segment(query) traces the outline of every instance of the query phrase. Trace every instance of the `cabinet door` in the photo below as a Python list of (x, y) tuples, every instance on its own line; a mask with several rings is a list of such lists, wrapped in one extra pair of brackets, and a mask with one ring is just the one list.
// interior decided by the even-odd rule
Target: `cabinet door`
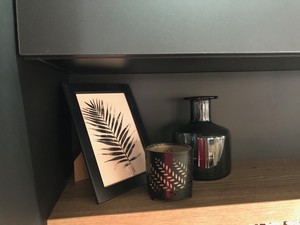
[(296, 0), (242, 0), (238, 1), (226, 0), (184, 0), (91, 0), (87, 1), (79, 0), (53, 0), (49, 1), (31, 0), (17, 0), (17, 18), (20, 54), (25, 55), (52, 55), (135, 54), (191, 54), (234, 53), (298, 53), (300, 49), (300, 2)]

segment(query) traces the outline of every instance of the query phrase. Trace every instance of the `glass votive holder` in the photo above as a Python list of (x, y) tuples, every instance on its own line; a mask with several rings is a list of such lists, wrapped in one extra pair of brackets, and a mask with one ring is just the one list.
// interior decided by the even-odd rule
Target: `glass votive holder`
[(191, 146), (185, 144), (169, 143), (159, 143), (157, 144), (153, 144), (147, 147), (146, 148), (146, 165), (147, 187), (151, 199), (168, 200), (178, 200), (190, 197), (192, 196), (192, 150)]

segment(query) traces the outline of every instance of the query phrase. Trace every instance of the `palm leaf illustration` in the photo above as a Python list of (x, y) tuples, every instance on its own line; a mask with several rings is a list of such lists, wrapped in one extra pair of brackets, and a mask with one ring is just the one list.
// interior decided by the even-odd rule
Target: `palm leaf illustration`
[(136, 143), (133, 136), (134, 132), (130, 133), (130, 124), (123, 126), (123, 115), (120, 111), (118, 114), (111, 107), (105, 106), (102, 100), (95, 99), (97, 100), (90, 100), (89, 102), (85, 102), (86, 107), (82, 109), (82, 112), (87, 124), (90, 124), (95, 132), (97, 133), (93, 135), (97, 138), (96, 141), (105, 144), (105, 147), (101, 149), (103, 150), (102, 155), (110, 156), (110, 158), (104, 162), (106, 163), (111, 162), (115, 162), (115, 170), (118, 165), (123, 165), (123, 168), (131, 169), (134, 173), (135, 170), (131, 162), (137, 159), (141, 154), (133, 155), (134, 150)]

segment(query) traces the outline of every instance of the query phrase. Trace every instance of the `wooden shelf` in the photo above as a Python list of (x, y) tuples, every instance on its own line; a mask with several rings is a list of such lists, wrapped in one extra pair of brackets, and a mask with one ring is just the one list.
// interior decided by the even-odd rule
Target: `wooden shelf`
[(168, 202), (166, 201), (151, 200), (147, 193), (145, 185), (129, 191), (127, 193), (117, 197), (102, 204), (97, 205), (93, 190), (89, 180), (83, 181), (76, 183), (72, 182), (68, 184), (56, 205), (48, 221), (48, 225), (66, 225), (115, 224), (141, 224), (145, 225), (162, 224), (210, 224), (258, 224), (270, 222), (279, 222), (295, 220), (300, 222), (300, 159), (294, 160), (250, 161), (238, 162), (234, 163), (232, 173), (226, 178), (221, 180), (205, 182), (193, 181), (193, 197), (185, 200)]

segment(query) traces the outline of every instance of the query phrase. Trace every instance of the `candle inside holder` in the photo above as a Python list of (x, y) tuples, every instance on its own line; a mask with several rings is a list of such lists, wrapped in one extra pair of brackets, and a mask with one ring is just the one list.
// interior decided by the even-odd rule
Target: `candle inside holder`
[(188, 145), (183, 144), (167, 143), (160, 143), (151, 145), (146, 148), (147, 185), (149, 196), (150, 194), (151, 199), (170, 200), (178, 200), (193, 196), (192, 195), (192, 148)]

